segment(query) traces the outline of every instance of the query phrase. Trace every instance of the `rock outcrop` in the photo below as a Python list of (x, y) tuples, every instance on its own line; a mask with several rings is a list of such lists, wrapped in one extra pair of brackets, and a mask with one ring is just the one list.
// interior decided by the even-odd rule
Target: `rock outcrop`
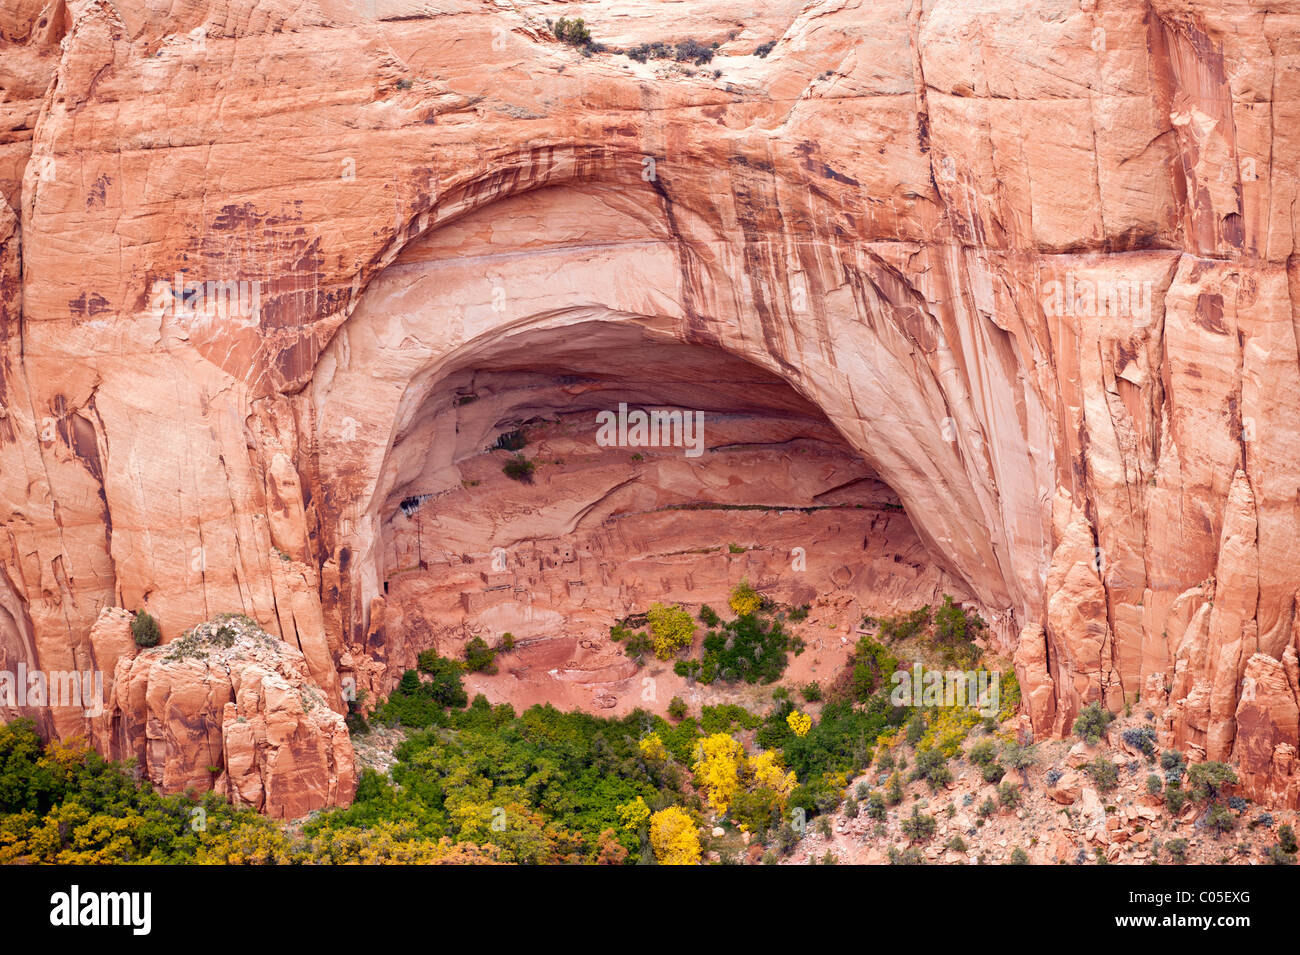
[(353, 751), (344, 720), (329, 707), (323, 694), (310, 680), (308, 663), (300, 652), (245, 620), (233, 616), (206, 623), (172, 642), (118, 660), (111, 697), (93, 735), (97, 745), (115, 758), (133, 757), (147, 779), (165, 792), (212, 789), (229, 796), (236, 805), (248, 806), (279, 818), (297, 818), (317, 809), (349, 802), (356, 787)]
[[(1196, 755), (1241, 763), (1250, 792), (1295, 804), (1296, 606), (1300, 564), (1290, 559), (1300, 528), (1300, 379), (1295, 260), (1299, 6), (1214, 2), (910, 0), (684, 4), (669, 23), (648, 3), (583, 9), (601, 52), (565, 46), (547, 30), (550, 3), (398, 0), (207, 0), (166, 9), (134, 0), (15, 0), (0, 13), (0, 125), (0, 662), (69, 671), (88, 655), (103, 608), (149, 609), (168, 641), (214, 614), (239, 610), (298, 651), (330, 710), (342, 714), (349, 688), (392, 680), (386, 646), (399, 635), (372, 619), (394, 567), (403, 500), (451, 501), (499, 434), (540, 415), (586, 414), (632, 402), (769, 417), (798, 404), (891, 491), (926, 555), (915, 575), (949, 581), (990, 619), (999, 649), (1014, 653), (1035, 732), (1063, 734), (1082, 705), (1167, 693), (1166, 733)], [(839, 560), (807, 584), (846, 618), (859, 608), (858, 566)], [(632, 59), (618, 50), (687, 37), (716, 48), (709, 63)], [(123, 719), (146, 720), (141, 685), (170, 686), (154, 651), (132, 661)], [(578, 511), (557, 532), (516, 534), (513, 544), (546, 549), (595, 530)], [(690, 352), (677, 379), (641, 368), (649, 347)], [(724, 359), (755, 369), (753, 388), (693, 371)], [(149, 770), (179, 786), (205, 767), (160, 755)], [(177, 708), (151, 740), (185, 737), (196, 713)], [(79, 732), (82, 716), (35, 712), (48, 732)], [(444, 520), (419, 547), (476, 539)], [(463, 551), (475, 571), (491, 572), (492, 553)], [(228, 777), (232, 792), (257, 789), (242, 768)]]

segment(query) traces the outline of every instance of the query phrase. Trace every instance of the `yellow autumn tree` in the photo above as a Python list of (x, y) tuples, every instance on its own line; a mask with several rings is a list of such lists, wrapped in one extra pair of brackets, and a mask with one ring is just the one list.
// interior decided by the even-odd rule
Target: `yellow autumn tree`
[(742, 580), (738, 586), (734, 589), (729, 599), (729, 605), (736, 614), (742, 616), (752, 614), (762, 607), (762, 598), (746, 580)]
[(750, 769), (758, 786), (770, 789), (779, 795), (783, 803), (793, 791), (798, 782), (795, 773), (784, 768), (777, 754), (772, 751), (763, 751), (754, 756), (750, 761)]
[(789, 713), (787, 717), (787, 724), (797, 737), (805, 737), (810, 730), (812, 725), (812, 718), (807, 714), (794, 710)]
[(694, 637), (695, 625), (690, 615), (681, 606), (670, 606), (656, 603), (651, 606), (647, 616), (656, 655), (660, 660), (668, 660), (681, 649), (690, 646)]
[(689, 814), (681, 808), (674, 806), (652, 814), (650, 826), (650, 841), (656, 860), (662, 865), (697, 865), (701, 856), (701, 847), (695, 824)]
[(650, 818), (651, 812), (643, 797), (637, 796), (633, 801), (615, 806), (623, 829), (637, 831)]
[(656, 733), (651, 733), (639, 741), (639, 750), (646, 759), (657, 762), (666, 760), (668, 756), (666, 748), (660, 736)]
[(742, 788), (742, 775), (746, 765), (745, 751), (742, 745), (726, 733), (719, 732), (700, 740), (697, 750), (697, 759), (693, 766), (698, 783), (705, 788), (710, 806), (719, 814), (726, 812), (732, 799)]

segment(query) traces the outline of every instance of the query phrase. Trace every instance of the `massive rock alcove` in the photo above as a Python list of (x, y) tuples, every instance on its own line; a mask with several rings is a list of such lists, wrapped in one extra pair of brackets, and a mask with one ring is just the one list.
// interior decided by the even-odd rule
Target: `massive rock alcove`
[[(892, 612), (967, 591), (926, 551), (895, 495), (845, 442), (820, 412), (777, 377), (710, 346), (683, 344), (637, 317), (611, 316), (540, 330), (526, 326), (455, 355), (395, 438), (377, 494), (382, 502), (377, 549), (384, 598), (371, 603), (372, 622), (354, 663), (371, 698), (385, 695), (423, 648), (457, 657), (475, 635), (495, 645), (507, 631), (516, 641), (500, 679), (471, 678), (471, 688), (516, 703), (544, 702), (605, 709), (662, 708), (671, 696), (701, 697), (700, 690), (658, 665), (643, 673), (608, 638), (611, 623), (660, 601), (724, 606), (731, 588), (747, 579), (772, 599), (794, 606), (814, 603), (818, 637), (806, 658), (797, 658), (791, 677), (828, 678), (851, 648), (851, 632), (863, 612)], [(502, 434), (526, 436), (521, 455), (537, 468), (526, 482), (502, 474), (511, 453), (491, 447)], [(619, 445), (614, 427), (602, 432), (598, 417), (632, 419), (630, 439)], [(656, 410), (654, 431), (637, 434), (636, 414)], [(647, 698), (642, 680), (652, 673), (656, 693)]]
[[(703, 222), (700, 241), (683, 242), (681, 222), (696, 213), (673, 203), (646, 178), (620, 176), (618, 156), (609, 170), (593, 167), (584, 183), (539, 188), (496, 201), (411, 243), (372, 283), (324, 356), (314, 386), (315, 426), (350, 568), (352, 617), (367, 627), (348, 643), (349, 672), (373, 697), (387, 692), (427, 645), (454, 654), (473, 635), (547, 638), (521, 649), (515, 675), (524, 687), (496, 680), (495, 692), (589, 704), (538, 673), (575, 673), (606, 708), (644, 704), (631, 690), (629, 664), (607, 638), (610, 623), (655, 601), (724, 602), (729, 588), (746, 576), (796, 604), (826, 597), (825, 623), (846, 634), (862, 613), (907, 609), (951, 592), (1011, 617), (995, 545), (986, 526), (962, 518), (957, 501), (978, 505), (966, 468), (979, 440), (964, 448), (931, 369), (918, 380), (899, 372), (900, 355), (854, 345), (857, 312), (851, 295), (818, 310), (833, 336), (811, 341), (798, 319), (814, 313), (806, 275), (787, 277), (776, 294), (788, 301), (784, 318), (768, 313), (750, 273), (726, 268), (731, 252), (715, 229)], [(702, 415), (704, 444), (688, 457), (682, 449), (599, 448), (595, 415), (622, 406)], [(501, 477), (502, 455), (479, 461), (500, 433), (544, 419), (529, 429), (543, 467), (530, 494)], [(833, 391), (801, 351), (811, 346), (832, 361), (864, 364), (852, 394)], [(830, 672), (850, 643), (841, 635), (797, 669)], [(850, 271), (835, 243), (815, 240), (802, 251)], [(684, 519), (668, 520), (666, 508), (706, 507)], [(748, 535), (747, 557), (722, 556)], [(796, 546), (812, 561), (792, 571)], [(706, 301), (732, 318), (699, 312)], [(919, 522), (903, 516), (905, 506), (920, 507)], [(905, 297), (905, 278), (885, 272)], [(844, 511), (871, 507), (870, 521)], [(424, 583), (402, 573), (423, 567)]]

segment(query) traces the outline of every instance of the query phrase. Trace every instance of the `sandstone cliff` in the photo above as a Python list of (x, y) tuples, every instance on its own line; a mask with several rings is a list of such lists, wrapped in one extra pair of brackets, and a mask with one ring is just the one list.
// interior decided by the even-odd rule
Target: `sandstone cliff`
[[(1294, 265), (1300, 5), (1158, 0), (828, 0), (804, 3), (582, 4), (594, 38), (614, 48), (689, 38), (718, 47), (707, 65), (576, 49), (555, 40), (544, 19), (576, 11), (532, 0), (314, 0), (304, 3), (207, 0), (167, 9), (138, 0), (15, 0), (0, 13), (0, 404), (0, 660), (70, 670), (98, 653), (93, 627), (104, 607), (149, 608), (169, 639), (220, 612), (241, 611), (301, 652), (309, 676), (338, 713), (348, 686), (391, 679), (377, 608), (402, 550), (401, 501), (435, 501), (434, 546), (487, 575), (495, 572), (490, 549), (537, 546), (533, 533), (460, 534), (443, 498), (467, 487), (477, 454), (506, 428), (542, 414), (585, 413), (629, 397), (759, 417), (798, 411), (801, 438), (825, 427), (896, 497), (927, 557), (914, 574), (963, 593), (990, 617), (1002, 649), (1015, 655), (1034, 731), (1059, 735), (1086, 701), (1167, 700), (1164, 735), (1199, 756), (1240, 762), (1251, 793), (1297, 805), (1296, 530), (1300, 515), (1300, 374)], [(645, 359), (647, 343), (746, 364), (763, 385), (726, 394), (729, 376), (680, 375), (670, 396), (655, 392), (677, 360)], [(794, 580), (771, 563), (774, 585), (860, 599), (862, 578)], [(47, 730), (79, 732), (81, 716), (44, 711)], [(545, 545), (591, 526), (578, 508)]]

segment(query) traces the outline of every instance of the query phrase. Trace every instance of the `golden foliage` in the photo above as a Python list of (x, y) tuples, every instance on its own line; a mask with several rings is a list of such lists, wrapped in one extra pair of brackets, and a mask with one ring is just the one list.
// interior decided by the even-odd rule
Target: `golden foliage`
[(680, 807), (673, 806), (652, 814), (650, 826), (650, 841), (656, 860), (662, 865), (697, 865), (701, 856), (701, 847), (695, 823), (689, 814)]

